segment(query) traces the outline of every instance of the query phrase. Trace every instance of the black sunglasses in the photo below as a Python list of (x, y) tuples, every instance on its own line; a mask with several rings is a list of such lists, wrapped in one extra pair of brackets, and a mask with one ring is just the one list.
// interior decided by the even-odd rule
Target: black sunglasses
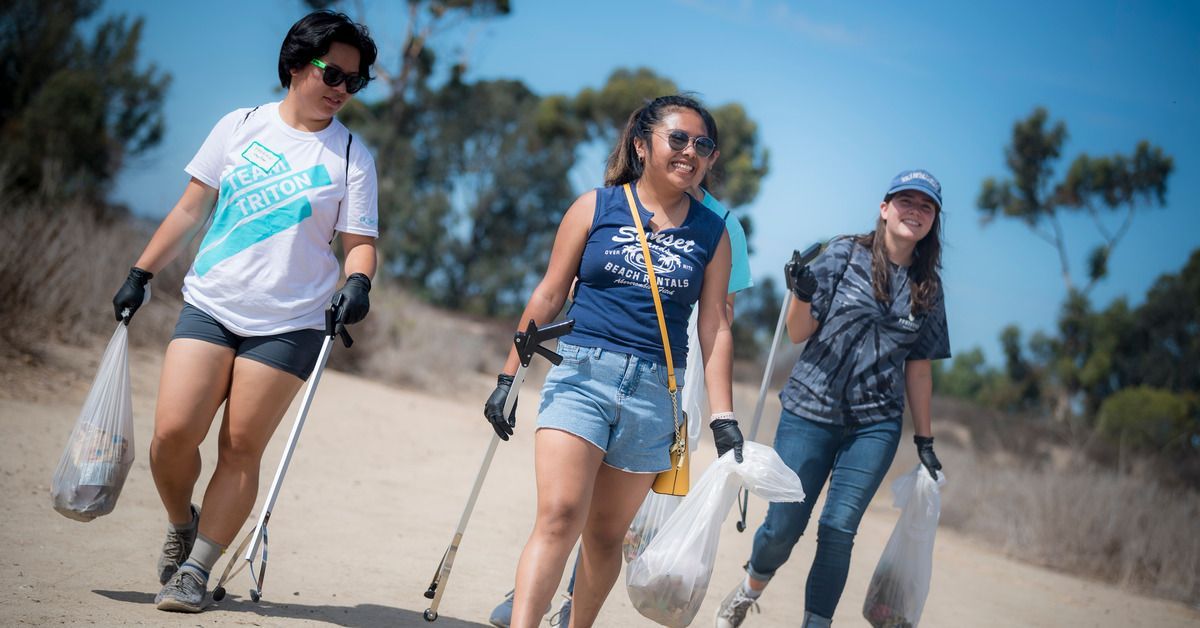
[(335, 87), (345, 82), (347, 92), (353, 94), (359, 91), (366, 86), (370, 79), (368, 77), (358, 74), (348, 74), (342, 70), (334, 66), (329, 65), (318, 59), (312, 59), (311, 64), (323, 70), (322, 80), (327, 86)]
[(666, 138), (671, 149), (677, 151), (683, 151), (691, 142), (694, 146), (695, 153), (702, 158), (708, 158), (716, 149), (716, 143), (710, 138), (706, 136), (699, 136), (693, 137), (684, 131), (676, 129), (666, 132)]

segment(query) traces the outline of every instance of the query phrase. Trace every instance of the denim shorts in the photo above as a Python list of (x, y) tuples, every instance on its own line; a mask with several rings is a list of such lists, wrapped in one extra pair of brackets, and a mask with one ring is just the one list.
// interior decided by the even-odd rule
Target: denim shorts
[(197, 339), (233, 349), (236, 356), (251, 359), (288, 373), (306, 381), (316, 364), (324, 338), (324, 332), (316, 329), (304, 329), (266, 336), (254, 336), (246, 337), (235, 334), (206, 312), (185, 302), (171, 339), (184, 338)]
[[(665, 366), (646, 359), (609, 349), (582, 347), (559, 341), (557, 351), (564, 360), (549, 371), (542, 390), (537, 429), (557, 429), (579, 436), (606, 453), (602, 461), (611, 467), (633, 473), (657, 473), (670, 468), (669, 450), (674, 437), (674, 422)], [(684, 370), (676, 368), (677, 388), (682, 390)]]

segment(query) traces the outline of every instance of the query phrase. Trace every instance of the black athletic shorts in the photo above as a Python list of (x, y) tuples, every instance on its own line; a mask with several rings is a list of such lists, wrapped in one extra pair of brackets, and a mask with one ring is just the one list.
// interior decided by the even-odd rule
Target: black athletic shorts
[(306, 381), (317, 361), (325, 332), (315, 329), (305, 329), (266, 336), (240, 336), (229, 330), (214, 318), (195, 306), (185, 302), (172, 338), (186, 338), (197, 339), (233, 349), (237, 357), (245, 357), (294, 375)]

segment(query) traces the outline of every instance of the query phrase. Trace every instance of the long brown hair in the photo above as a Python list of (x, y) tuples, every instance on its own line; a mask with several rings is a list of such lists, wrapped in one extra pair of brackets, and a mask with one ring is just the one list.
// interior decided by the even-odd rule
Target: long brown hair
[[(911, 304), (913, 313), (924, 313), (934, 307), (941, 288), (940, 272), (941, 258), (942, 211), (939, 207), (935, 212), (934, 221), (928, 234), (915, 244), (913, 264), (909, 267)], [(890, 303), (890, 286), (889, 259), (883, 232), (887, 223), (880, 215), (874, 231), (853, 237), (855, 242), (871, 251), (871, 266), (872, 284), (876, 300), (883, 303)], [(888, 196), (883, 201), (890, 202), (892, 196)]]
[(701, 117), (705, 125), (708, 136), (719, 146), (717, 125), (710, 113), (693, 97), (683, 94), (656, 97), (631, 113), (616, 145), (608, 158), (605, 173), (605, 186), (622, 185), (639, 179), (644, 171), (644, 164), (638, 158), (634, 140), (641, 137), (649, 153), (651, 149), (651, 136), (653, 129), (669, 112), (680, 109), (691, 109)]

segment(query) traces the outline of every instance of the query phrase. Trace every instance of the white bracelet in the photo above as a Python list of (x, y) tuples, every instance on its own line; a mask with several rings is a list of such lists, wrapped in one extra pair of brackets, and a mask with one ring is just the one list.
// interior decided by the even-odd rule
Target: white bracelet
[(734, 420), (735, 416), (733, 412), (724, 412), (711, 415), (710, 420), (710, 424), (718, 420), (725, 419)]

